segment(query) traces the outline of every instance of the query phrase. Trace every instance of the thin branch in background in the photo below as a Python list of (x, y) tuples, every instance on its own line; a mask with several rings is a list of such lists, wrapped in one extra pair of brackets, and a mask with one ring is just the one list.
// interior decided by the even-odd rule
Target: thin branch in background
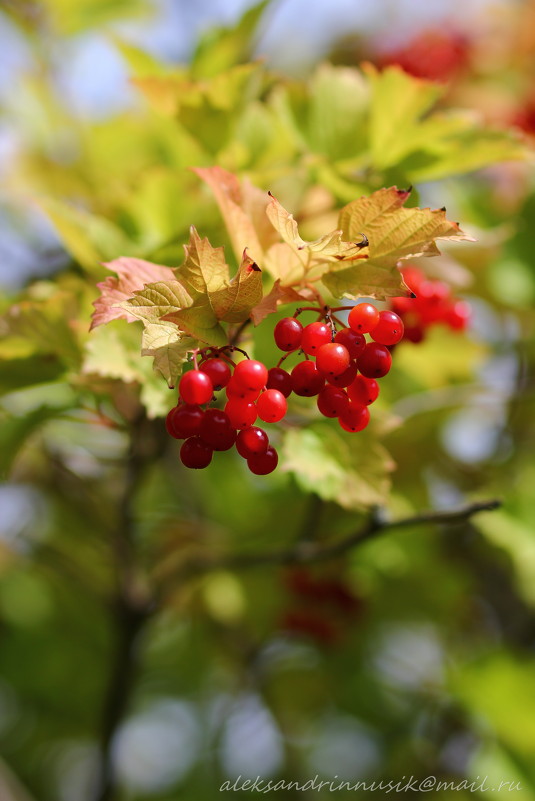
[(471, 503), (453, 510), (438, 510), (420, 513), (409, 517), (393, 520), (384, 519), (375, 511), (365, 524), (355, 532), (342, 539), (332, 542), (301, 540), (292, 547), (284, 550), (259, 553), (248, 553), (232, 554), (213, 559), (201, 559), (184, 566), (184, 572), (187, 576), (219, 569), (246, 569), (272, 564), (287, 565), (312, 563), (334, 558), (347, 552), (380, 534), (396, 529), (425, 525), (453, 525), (463, 523), (473, 516), (482, 512), (495, 510), (503, 504), (498, 498), (484, 501)]

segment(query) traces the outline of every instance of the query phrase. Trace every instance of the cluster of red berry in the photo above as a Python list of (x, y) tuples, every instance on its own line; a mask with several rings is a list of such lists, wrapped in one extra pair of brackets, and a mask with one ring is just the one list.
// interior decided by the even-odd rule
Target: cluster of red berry
[[(268, 381), (268, 369), (261, 362), (247, 358), (235, 365), (222, 351), (214, 351), (217, 356), (207, 359), (194, 369), (183, 374), (179, 383), (179, 404), (168, 412), (166, 423), (168, 433), (176, 439), (185, 439), (180, 451), (180, 459), (186, 467), (197, 469), (205, 468), (210, 464), (214, 451), (225, 451), (235, 446), (239, 454), (246, 459), (251, 472), (260, 475), (271, 473), (277, 466), (278, 456), (274, 447), (270, 445), (267, 433), (262, 428), (252, 425), (258, 417), (265, 422), (278, 422), (286, 415), (287, 403), (284, 394), (277, 389), (265, 388)], [(201, 407), (212, 401), (215, 391), (226, 389), (227, 402), (224, 409)]]
[[(278, 387), (287, 397), (291, 392), (304, 397), (317, 396), (317, 408), (327, 418), (337, 418), (342, 428), (349, 432), (357, 432), (366, 427), (370, 418), (368, 406), (378, 398), (379, 390), (377, 379), (387, 374), (391, 367), (392, 359), (389, 348), (401, 340), (404, 329), (402, 320), (394, 311), (380, 311), (370, 303), (361, 303), (350, 308), (347, 327), (336, 330), (334, 313), (342, 309), (333, 309), (325, 313), (325, 322), (319, 321), (303, 326), (296, 317), (282, 319), (276, 325), (274, 335), (277, 346), (288, 354), (300, 350), (307, 357), (295, 365), (290, 374), (286, 371), (279, 366), (270, 370), (268, 386)], [(372, 341), (367, 342), (365, 334), (369, 334)]]
[[(269, 369), (261, 362), (247, 357), (235, 365), (225, 352), (243, 351), (236, 347), (211, 348), (196, 354), (194, 368), (183, 374), (179, 383), (179, 403), (166, 415), (167, 432), (175, 438), (185, 440), (180, 451), (181, 462), (189, 468), (200, 469), (209, 466), (215, 451), (229, 450), (233, 445), (255, 475), (267, 475), (277, 467), (278, 455), (264, 429), (253, 425), (258, 418), (267, 423), (280, 422), (286, 414), (288, 396), (292, 393), (306, 397), (317, 396), (318, 410), (327, 418), (338, 418), (341, 427), (348, 432), (357, 432), (366, 427), (370, 418), (368, 406), (378, 398), (379, 390), (377, 380), (389, 371), (392, 359), (389, 349), (403, 337), (403, 323), (397, 314), (388, 310), (380, 311), (368, 302), (350, 308), (347, 328), (333, 314), (341, 309), (308, 309), (320, 314), (322, 320), (303, 326), (296, 316), (280, 319), (274, 330), (275, 343), (285, 354), (276, 366)], [(279, 365), (290, 355), (298, 351), (306, 355), (289, 373)], [(213, 401), (214, 393), (225, 388), (227, 401), (224, 408), (202, 408)], [(368, 332), (372, 341), (365, 340)], [(343, 327), (337, 331), (336, 322)]]
[(391, 299), (390, 305), (393, 312), (401, 317), (405, 328), (404, 339), (416, 343), (421, 342), (424, 338), (428, 328), (437, 324), (443, 324), (456, 331), (461, 331), (465, 330), (469, 322), (471, 314), (470, 306), (467, 302), (453, 297), (450, 286), (439, 280), (430, 280), (417, 268), (410, 266), (402, 271), (404, 281), (414, 294), (415, 298), (399, 297)]
[(279, 618), (279, 627), (289, 635), (309, 638), (321, 645), (330, 646), (334, 645), (342, 639), (348, 625), (352, 625), (356, 618), (360, 617), (363, 611), (363, 602), (342, 579), (314, 575), (305, 567), (297, 567), (287, 572), (283, 580), (290, 597), (288, 605)]

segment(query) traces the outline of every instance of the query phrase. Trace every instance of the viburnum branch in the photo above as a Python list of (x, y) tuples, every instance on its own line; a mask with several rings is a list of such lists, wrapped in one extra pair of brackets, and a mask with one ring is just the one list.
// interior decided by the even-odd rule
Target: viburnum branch
[(274, 564), (286, 565), (319, 562), (340, 556), (378, 535), (391, 530), (429, 524), (442, 525), (453, 525), (463, 523), (478, 513), (498, 509), (503, 503), (498, 498), (476, 502), (451, 510), (434, 510), (399, 519), (389, 520), (380, 515), (380, 510), (375, 510), (361, 528), (344, 538), (333, 541), (299, 541), (289, 549), (268, 551), (263, 553), (247, 553), (231, 554), (213, 559), (201, 559), (184, 566), (184, 573), (193, 575), (219, 569), (245, 569)]

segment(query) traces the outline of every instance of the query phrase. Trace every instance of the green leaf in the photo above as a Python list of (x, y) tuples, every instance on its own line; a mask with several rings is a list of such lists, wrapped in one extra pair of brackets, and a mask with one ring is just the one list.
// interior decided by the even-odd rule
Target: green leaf
[(184, 245), (185, 255), (184, 263), (175, 272), (176, 279), (179, 280), (193, 298), (201, 294), (209, 295), (221, 289), (229, 281), (229, 268), (225, 261), (223, 247), (213, 248), (207, 238), (201, 239), (193, 225), (190, 230), (190, 239), (188, 245)]
[(91, 273), (98, 274), (102, 271), (100, 262), (115, 258), (117, 253), (132, 251), (133, 247), (131, 242), (120, 228), (108, 219), (56, 200), (48, 199), (42, 199), (39, 204), (54, 225), (63, 244), (74, 260)]
[(471, 112), (459, 110), (451, 110), (427, 114), (444, 92), (444, 87), (434, 82), (425, 81), (411, 76), (395, 66), (379, 71), (369, 64), (364, 67), (372, 88), (369, 129), (369, 146), (371, 163), (379, 171), (394, 167), (410, 177), (411, 181), (427, 181), (469, 172), (501, 161), (526, 159), (528, 150), (517, 134), (506, 130), (493, 130), (484, 125), (483, 121)]
[(262, 0), (246, 10), (239, 22), (231, 27), (211, 29), (205, 33), (200, 39), (192, 59), (192, 70), (196, 76), (216, 76), (238, 63), (250, 59), (252, 55), (253, 37), (262, 15), (270, 0)]
[(368, 259), (359, 265), (347, 268), (343, 263), (332, 267), (322, 279), (323, 283), (335, 297), (371, 297), (382, 298), (406, 294), (407, 290), (397, 268), (399, 260), (424, 256), (431, 256), (440, 254), (434, 240), (438, 239), (474, 241), (464, 234), (456, 223), (448, 221), (444, 209), (436, 210), (403, 207), (410, 193), (393, 187), (377, 191), (368, 197), (362, 197), (346, 205), (340, 213), (339, 223), (345, 237), (354, 240), (365, 233), (369, 241)]
[(326, 154), (330, 161), (353, 157), (364, 150), (366, 146), (366, 120), (368, 112), (370, 89), (361, 72), (351, 68), (322, 64), (312, 78), (310, 86), (310, 97), (308, 111), (308, 140), (313, 151)]
[[(73, 322), (80, 310), (76, 299), (69, 292), (51, 284), (44, 282), (33, 287), (34, 293), (26, 296), (18, 302), (13, 304), (3, 319), (3, 323), (8, 333), (32, 346), (33, 352), (61, 359), (68, 368), (78, 369), (81, 355), (75, 324)], [(38, 288), (42, 289), (42, 297), (39, 297)]]
[(121, 324), (116, 324), (94, 330), (89, 336), (85, 349), (85, 356), (82, 368), (83, 374), (95, 374), (103, 377), (117, 379), (127, 382), (141, 381), (143, 377), (139, 347), (140, 330), (138, 326), (128, 326)]
[[(136, 382), (141, 386), (140, 397), (149, 417), (156, 417), (165, 415), (171, 406), (168, 386), (161, 380), (160, 368), (156, 373), (148, 359), (141, 358), (139, 351), (140, 330), (137, 325), (128, 326), (120, 323), (98, 328), (91, 333), (86, 344), (84, 361), (82, 371), (84, 375), (96, 375), (129, 383)], [(149, 354), (157, 357), (162, 354)]]
[(158, 322), (150, 323), (145, 326), (142, 337), (142, 356), (154, 356), (153, 366), (166, 380), (170, 389), (176, 385), (178, 376), (182, 373), (182, 366), (187, 359), (187, 354), (196, 347), (196, 341), (182, 334), (175, 324), (159, 320)]
[(294, 474), (297, 482), (304, 491), (316, 493), (325, 500), (335, 501), (347, 509), (357, 509), (383, 503), (390, 486), (389, 473), (395, 466), (384, 448), (367, 432), (350, 435), (337, 431), (327, 424), (315, 423), (307, 428), (291, 429), (285, 433), (283, 447), (283, 467)]
[(242, 261), (236, 274), (230, 282), (220, 290), (210, 295), (210, 300), (217, 319), (230, 323), (241, 323), (249, 316), (253, 308), (259, 305), (263, 295), (262, 278), (262, 272), (256, 263), (244, 252)]
[(379, 72), (373, 65), (366, 65), (365, 70), (371, 85), (371, 99), (369, 129), (369, 145), (372, 164), (378, 169), (384, 169), (396, 164), (408, 152), (415, 151), (414, 136), (420, 137), (420, 119), (436, 102), (446, 90), (439, 84), (415, 78), (396, 66), (389, 67)]
[(222, 248), (213, 248), (207, 239), (201, 239), (196, 230), (191, 228), (189, 244), (185, 246), (186, 257), (182, 266), (174, 271), (178, 280), (149, 284), (123, 305), (127, 310), (147, 323), (153, 323), (162, 320), (173, 323), (189, 335), (213, 346), (221, 346), (227, 343), (227, 336), (219, 322), (242, 323), (262, 298), (262, 284), (261, 271), (255, 262), (244, 252), (237, 274), (229, 281), (229, 269), (225, 261)]
[(193, 301), (183, 284), (176, 280), (167, 280), (148, 284), (141, 290), (135, 292), (133, 297), (119, 304), (121, 308), (127, 311), (136, 318), (148, 323), (156, 322), (165, 315), (169, 313), (179, 311), (192, 305)]

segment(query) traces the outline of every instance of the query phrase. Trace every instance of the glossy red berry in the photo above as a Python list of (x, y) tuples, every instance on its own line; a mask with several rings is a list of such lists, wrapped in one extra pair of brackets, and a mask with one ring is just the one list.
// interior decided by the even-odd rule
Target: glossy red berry
[(404, 325), (401, 319), (395, 312), (388, 310), (382, 310), (379, 315), (379, 321), (371, 333), (371, 337), (374, 341), (387, 346), (391, 346), (398, 343), (402, 339), (404, 331)]
[(277, 452), (273, 446), (268, 446), (267, 450), (264, 453), (251, 455), (246, 461), (251, 472), (257, 475), (266, 475), (274, 471), (278, 463), (278, 456)]
[(392, 358), (390, 352), (384, 345), (374, 342), (369, 342), (357, 361), (357, 365), (360, 372), (365, 376), (369, 378), (379, 378), (387, 374), (391, 368)]
[(359, 303), (352, 308), (348, 317), (348, 323), (351, 329), (359, 333), (365, 334), (371, 332), (379, 320), (379, 312), (376, 307), (369, 303)]
[(365, 336), (361, 333), (354, 331), (350, 328), (345, 328), (338, 331), (335, 337), (335, 342), (346, 347), (352, 359), (356, 359), (363, 350), (366, 344)]
[(185, 440), (180, 450), (180, 458), (182, 462), (186, 467), (194, 469), (201, 469), (207, 467), (211, 462), (213, 454), (213, 449), (199, 436), (194, 436)]
[(258, 414), (256, 404), (243, 399), (231, 397), (225, 406), (225, 411), (229, 418), (232, 427), (236, 429), (245, 429), (250, 426), (256, 421)]
[(327, 386), (318, 393), (317, 404), (319, 411), (326, 417), (332, 418), (337, 417), (349, 407), (349, 398), (345, 391), (336, 387), (331, 386)]
[(292, 382), (290, 374), (285, 370), (279, 367), (274, 367), (269, 369), (268, 374), (268, 379), (266, 385), (267, 389), (278, 389), (286, 398), (292, 393)]
[(309, 355), (315, 355), (321, 346), (332, 341), (332, 336), (331, 328), (324, 323), (319, 322), (315, 322), (306, 326), (303, 330), (301, 342), (301, 347), (304, 352)]
[(379, 386), (377, 381), (372, 378), (368, 378), (363, 375), (358, 375), (353, 382), (347, 389), (347, 393), (350, 399), (357, 404), (366, 406), (374, 402), (377, 398), (379, 394)]
[(345, 346), (335, 342), (328, 342), (320, 347), (317, 352), (316, 359), (316, 365), (319, 370), (327, 376), (337, 376), (342, 374), (349, 367), (350, 361), (350, 354)]
[(357, 374), (357, 366), (355, 361), (351, 361), (348, 368), (343, 373), (338, 376), (327, 376), (328, 383), (336, 387), (344, 388), (350, 385), (353, 381)]
[(217, 391), (221, 389), (227, 385), (231, 377), (231, 371), (229, 365), (221, 358), (213, 358), (203, 362), (201, 368), (202, 372), (208, 375), (212, 382), (214, 390)]
[(165, 423), (167, 432), (171, 437), (178, 439), (183, 438), (176, 430), (173, 423), (175, 414), (180, 407), (176, 406), (171, 409), (168, 413), (166, 417)]
[(284, 351), (293, 351), (300, 347), (303, 329), (303, 327), (299, 320), (292, 317), (288, 317), (280, 320), (276, 325), (274, 331), (274, 336), (275, 342), (278, 348)]
[(349, 432), (357, 432), (362, 430), (368, 425), (370, 418), (370, 413), (367, 406), (361, 406), (352, 402), (351, 402), (348, 407), (339, 417), (339, 422), (342, 428)]
[(233, 380), (236, 385), (250, 391), (261, 390), (266, 384), (268, 376), (268, 371), (265, 365), (259, 361), (251, 359), (246, 359), (237, 364), (234, 370)]
[(179, 383), (179, 394), (186, 404), (193, 405), (201, 405), (210, 401), (213, 395), (213, 385), (208, 375), (199, 370), (192, 370), (183, 374)]
[(214, 450), (227, 450), (234, 444), (236, 437), (236, 432), (226, 412), (219, 409), (207, 409), (201, 422), (199, 434), (204, 441)]
[(200, 406), (183, 404), (172, 409), (167, 416), (166, 425), (168, 432), (174, 437), (178, 439), (189, 437), (199, 433), (201, 422), (205, 413)]
[(236, 449), (241, 456), (247, 459), (254, 455), (265, 454), (269, 445), (269, 439), (267, 433), (260, 427), (252, 426), (239, 432), (236, 439)]
[(238, 399), (250, 402), (255, 401), (260, 393), (261, 388), (255, 389), (246, 389), (238, 382), (237, 382), (233, 376), (226, 387), (226, 394), (229, 399)]
[(283, 419), (287, 411), (287, 402), (285, 397), (278, 389), (268, 389), (259, 396), (256, 404), (259, 418), (266, 422), (278, 422)]
[(295, 366), (291, 373), (292, 385), (292, 389), (294, 393), (300, 396), (310, 397), (318, 394), (325, 384), (325, 378), (317, 369), (314, 361), (302, 361)]

